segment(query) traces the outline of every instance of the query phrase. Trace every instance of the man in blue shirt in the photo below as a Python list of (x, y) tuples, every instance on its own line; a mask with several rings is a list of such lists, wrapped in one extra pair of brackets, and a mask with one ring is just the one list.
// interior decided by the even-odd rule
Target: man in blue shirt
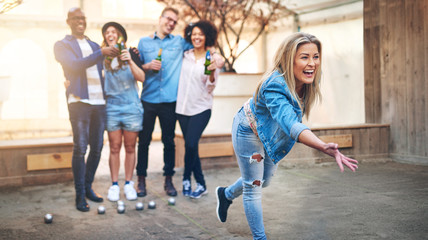
[[(96, 170), (100, 161), (106, 117), (104, 91), (104, 80), (102, 73), (104, 56), (115, 56), (120, 53), (115, 47), (108, 47), (101, 49), (99, 45), (84, 35), (86, 28), (86, 18), (83, 12), (80, 8), (71, 8), (68, 13), (67, 23), (71, 31), (71, 35), (66, 35), (64, 39), (56, 42), (54, 46), (54, 52), (56, 60), (62, 65), (66, 82), (66, 91), (69, 114), (73, 135), (73, 144), (72, 165), (76, 194), (76, 208), (80, 211), (85, 212), (89, 211), (89, 206), (85, 200), (85, 196), (89, 199), (96, 202), (102, 202), (103, 198), (92, 190), (92, 184)], [(88, 144), (91, 148), (85, 164), (85, 158)]]
[[(148, 150), (154, 128), (156, 117), (159, 117), (160, 126), (162, 131), (162, 140), (164, 147), (164, 165), (163, 169), (165, 178), (164, 188), (168, 196), (176, 196), (177, 192), (172, 182), (172, 177), (175, 173), (174, 169), (175, 165), (175, 145), (174, 140), (175, 134), (176, 116), (175, 112), (178, 86), (183, 56), (183, 52), (193, 47), (190, 43), (186, 42), (181, 36), (175, 36), (171, 34), (177, 23), (179, 14), (177, 10), (167, 6), (162, 12), (156, 32), (151, 36), (141, 38), (138, 47), (141, 56), (142, 66), (146, 74), (146, 79), (144, 83), (141, 98), (144, 110), (143, 121), (143, 129), (139, 134), (137, 173), (139, 182), (137, 192), (138, 196), (142, 197), (146, 195), (146, 190), (145, 177), (147, 176), (148, 156)], [(160, 49), (162, 48), (161, 61), (156, 60)]]

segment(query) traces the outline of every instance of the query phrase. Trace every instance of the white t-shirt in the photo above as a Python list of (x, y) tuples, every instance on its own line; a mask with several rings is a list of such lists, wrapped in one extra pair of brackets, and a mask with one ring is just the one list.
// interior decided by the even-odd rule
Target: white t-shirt
[(214, 75), (214, 82), (209, 81), (209, 75), (204, 75), (204, 68), (205, 58), (195, 59), (194, 50), (192, 49), (185, 52), (184, 54), (181, 72), (178, 89), (176, 107), (176, 113), (188, 116), (193, 116), (211, 108), (212, 110), (213, 98), (213, 93), (220, 70), (216, 68)]
[[(80, 97), (70, 94), (68, 99), (68, 103), (79, 102), (79, 101), (93, 105), (105, 105), (105, 100), (103, 96), (103, 92), (100, 78), (98, 72), (97, 66), (96, 64), (86, 69), (86, 73), (88, 85), (88, 99), (80, 99)], [(93, 51), (91, 47), (86, 39), (77, 39), (79, 45), (82, 52), (83, 57), (87, 57), (93, 53)]]

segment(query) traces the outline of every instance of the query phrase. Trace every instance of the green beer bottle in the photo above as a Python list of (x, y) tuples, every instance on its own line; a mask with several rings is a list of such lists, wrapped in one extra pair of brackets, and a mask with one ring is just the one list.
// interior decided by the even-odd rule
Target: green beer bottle
[[(122, 50), (126, 49), (125, 48), (125, 42), (122, 36), (119, 36), (118, 41), (117, 39), (116, 49), (117, 47), (121, 55), (122, 51)], [(127, 61), (123, 61), (126, 63), (127, 65)]]
[[(155, 60), (162, 61), (161, 56), (162, 52), (162, 48), (160, 48), (158, 54), (158, 55)], [(158, 73), (160, 71), (158, 70), (153, 70), (154, 73)]]
[[(124, 48), (125, 50), (125, 42), (122, 36), (119, 36), (118, 40), (117, 38), (117, 42), (115, 46), (117, 49), (118, 47), (119, 52), (119, 56)], [(113, 58), (109, 57), (106, 58), (111, 61), (113, 60)]]
[(208, 70), (207, 68), (211, 63), (211, 57), (209, 49), (206, 53), (205, 62), (204, 64), (205, 68), (204, 74), (206, 75), (210, 75), (211, 74), (211, 70)]
[(122, 36), (120, 36), (117, 41), (116, 47), (119, 49), (120, 53), (121, 53), (124, 48), (125, 50), (125, 44), (124, 40)]

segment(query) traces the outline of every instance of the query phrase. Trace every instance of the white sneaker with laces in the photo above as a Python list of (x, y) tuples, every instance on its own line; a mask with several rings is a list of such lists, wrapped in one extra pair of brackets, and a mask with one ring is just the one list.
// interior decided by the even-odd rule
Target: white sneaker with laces
[(137, 193), (134, 187), (134, 183), (135, 182), (131, 181), (129, 183), (124, 185), (124, 192), (126, 199), (132, 201), (137, 199)]
[(120, 189), (118, 185), (113, 185), (109, 188), (108, 192), (108, 196), (107, 197), (109, 201), (115, 202), (119, 200), (120, 198)]

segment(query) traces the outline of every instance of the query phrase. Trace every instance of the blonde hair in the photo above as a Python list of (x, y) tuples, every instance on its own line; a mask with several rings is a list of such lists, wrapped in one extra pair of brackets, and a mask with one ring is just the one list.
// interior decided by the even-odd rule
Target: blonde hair
[[(107, 57), (105, 57), (104, 62), (105, 66), (107, 70), (113, 72), (118, 70), (122, 68), (122, 67), (127, 64), (119, 58), (121, 57), (119, 57), (121, 53), (120, 52), (118, 57), (117, 55), (118, 65), (119, 66), (114, 69), (112, 69), (111, 65), (113, 58)], [(104, 33), (103, 34), (103, 41), (101, 45), (101, 48), (106, 47), (108, 47), (108, 45), (106, 41)], [(111, 26), (115, 28), (119, 39), (119, 37), (123, 37), (123, 36), (120, 30), (113, 26)], [(125, 42), (124, 44), (124, 48), (127, 49), (126, 44)]]
[(161, 16), (163, 16), (165, 12), (170, 11), (174, 13), (175, 15), (179, 16), (179, 11), (176, 9), (172, 7), (165, 7), (161, 13)]
[(299, 32), (291, 35), (282, 42), (275, 54), (273, 67), (264, 74), (261, 81), (258, 85), (255, 96), (256, 96), (255, 102), (257, 102), (260, 89), (262, 84), (266, 80), (277, 70), (285, 79), (287, 85), (293, 97), (298, 100), (299, 106), (302, 111), (306, 116), (308, 118), (312, 106), (316, 99), (321, 100), (320, 84), (321, 74), (321, 61), (318, 69), (317, 69), (313, 83), (304, 85), (304, 91), (303, 100), (299, 102), (299, 97), (296, 91), (296, 81), (293, 69), (295, 56), (298, 48), (302, 45), (308, 43), (314, 43), (317, 47), (319, 52), (320, 60), (322, 55), (322, 48), (321, 43), (315, 36), (305, 33)]

